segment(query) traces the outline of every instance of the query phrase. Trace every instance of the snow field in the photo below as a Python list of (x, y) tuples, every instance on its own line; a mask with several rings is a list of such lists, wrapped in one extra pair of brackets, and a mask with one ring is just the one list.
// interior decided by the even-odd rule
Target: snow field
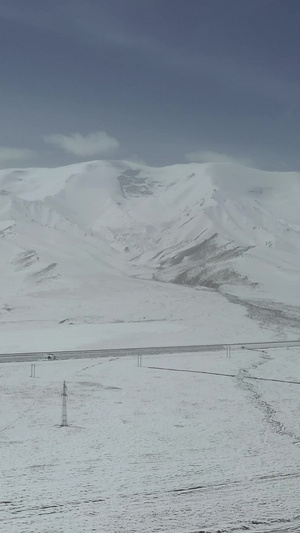
[[(249, 376), (300, 380), (297, 349), (279, 349), (266, 352), (235, 349), (227, 359), (225, 351), (194, 354), (167, 355), (143, 357), (142, 367), (138, 369), (136, 357), (93, 360), (43, 361), (36, 363), (36, 378), (30, 378), (30, 364), (1, 364), (0, 369), (0, 396), (1, 422), (0, 433), (2, 485), (0, 508), (1, 530), (16, 533), (26, 533), (151, 532), (175, 532), (179, 533), (249, 531), (260, 533), (299, 530), (300, 522), (298, 501), (300, 469), (299, 385), (249, 380)], [(62, 383), (65, 378), (68, 388), (68, 416), (70, 427), (60, 429)], [(230, 374), (234, 377), (148, 368), (156, 367)]]
[(246, 310), (241, 306), (232, 304), (215, 291), (205, 289), (197, 290), (171, 284), (134, 279), (116, 279), (112, 277), (103, 277), (97, 281), (97, 288), (90, 286), (90, 278), (85, 283), (85, 290), (79, 293), (60, 291), (44, 294), (22, 295), (12, 302), (13, 311), (4, 311), (0, 320), (0, 353), (19, 352), (130, 347), (184, 345), (256, 341), (268, 341), (274, 339), (274, 331), (261, 329), (258, 323), (246, 316)]

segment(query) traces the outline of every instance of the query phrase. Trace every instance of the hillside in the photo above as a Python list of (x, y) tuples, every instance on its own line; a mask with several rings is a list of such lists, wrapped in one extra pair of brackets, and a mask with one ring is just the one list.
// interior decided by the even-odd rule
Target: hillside
[[(300, 258), (300, 174), (265, 172), (230, 164), (193, 164), (154, 168), (127, 162), (94, 161), (55, 169), (12, 169), (0, 171), (1, 297), (0, 304), (1, 324), (17, 323), (26, 321), (81, 324), (163, 320), (185, 321), (196, 324), (196, 318), (211, 316), (220, 323), (235, 315), (255, 317), (261, 326), (273, 328), (276, 334), (299, 334)], [(223, 324), (221, 329), (228, 332), (228, 324)], [(243, 308), (232, 303), (243, 304)]]

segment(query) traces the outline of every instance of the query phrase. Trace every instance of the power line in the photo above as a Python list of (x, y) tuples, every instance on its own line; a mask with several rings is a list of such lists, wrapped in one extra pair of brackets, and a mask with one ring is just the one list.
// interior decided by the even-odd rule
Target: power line
[[(182, 372), (191, 373), (206, 374), (215, 376), (219, 376), (235, 378), (238, 376), (235, 374), (220, 373), (214, 372), (196, 370), (182, 369), (169, 368), (163, 367), (159, 367), (149, 366), (146, 368), (151, 369), (162, 370), (167, 371)], [(285, 380), (272, 378), (265, 378), (261, 377), (249, 376), (245, 375), (242, 379), (247, 379), (263, 381), (271, 382), (286, 383), (291, 384), (300, 385), (300, 381)]]

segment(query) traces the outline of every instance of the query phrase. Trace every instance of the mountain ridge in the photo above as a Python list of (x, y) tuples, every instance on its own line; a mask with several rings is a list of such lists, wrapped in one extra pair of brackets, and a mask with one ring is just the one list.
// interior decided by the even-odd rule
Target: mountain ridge
[(1, 270), (4, 274), (2, 293), (6, 305), (17, 296), (40, 293), (54, 296), (57, 291), (65, 291), (66, 301), (84, 286), (97, 287), (106, 276), (186, 285), (194, 289), (206, 288), (216, 290), (233, 301), (246, 302), (275, 302), (293, 309), (298, 317), (300, 256), (300, 213), (297, 202), (300, 191), (300, 174), (261, 171), (227, 163), (189, 164), (155, 168), (126, 161), (94, 161), (53, 169), (16, 169), (0, 170), (0, 202)]

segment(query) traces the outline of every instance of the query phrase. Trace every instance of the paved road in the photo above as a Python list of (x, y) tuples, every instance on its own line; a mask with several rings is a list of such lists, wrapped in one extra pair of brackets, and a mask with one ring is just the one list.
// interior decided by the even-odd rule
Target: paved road
[(154, 355), (180, 353), (192, 352), (192, 353), (212, 351), (219, 351), (225, 349), (227, 345), (234, 349), (244, 348), (247, 349), (265, 349), (300, 346), (300, 340), (292, 341), (254, 342), (250, 343), (214, 344), (206, 344), (183, 346), (146, 347), (134, 348), (103, 349), (97, 350), (83, 350), (42, 352), (6, 353), (0, 353), (0, 363), (11, 362), (32, 362), (45, 359), (49, 356), (53, 356), (58, 360), (91, 358), (120, 357), (134, 355)]

